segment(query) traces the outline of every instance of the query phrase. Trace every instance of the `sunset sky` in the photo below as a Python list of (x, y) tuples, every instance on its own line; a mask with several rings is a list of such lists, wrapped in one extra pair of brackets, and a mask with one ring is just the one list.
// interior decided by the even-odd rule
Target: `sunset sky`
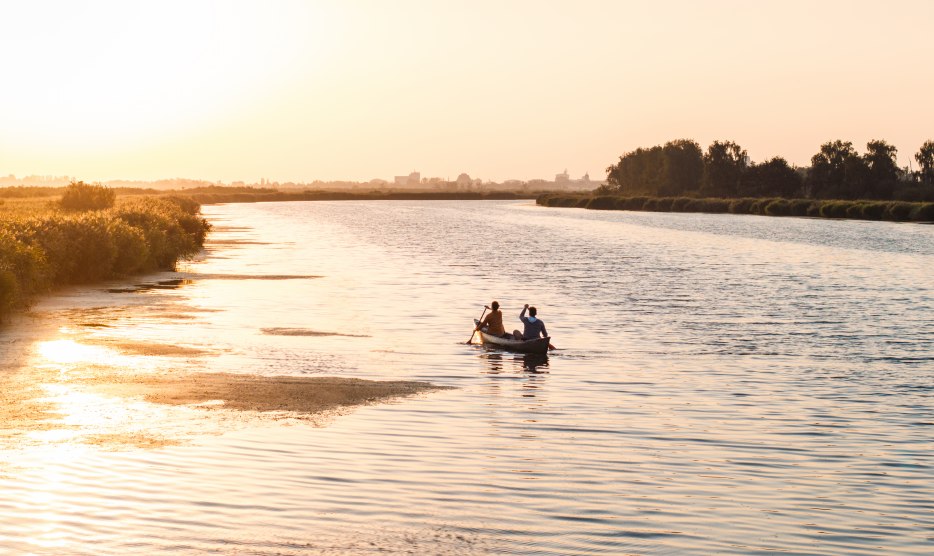
[(827, 139), (851, 139), (861, 151), (869, 139), (884, 138), (899, 148), (899, 164), (906, 165), (924, 140), (934, 138), (933, 1), (790, 1), (772, 2), (698, 1), (350, 1), (0, 2), (0, 175), (52, 174), (92, 180), (182, 177), (228, 181), (390, 178), (417, 169), (425, 176), (456, 177), (461, 171), (488, 180), (551, 178), (566, 167), (575, 178), (588, 171), (595, 180), (624, 151), (686, 136), (706, 146), (712, 139), (735, 139), (758, 161), (778, 154), (802, 166)]

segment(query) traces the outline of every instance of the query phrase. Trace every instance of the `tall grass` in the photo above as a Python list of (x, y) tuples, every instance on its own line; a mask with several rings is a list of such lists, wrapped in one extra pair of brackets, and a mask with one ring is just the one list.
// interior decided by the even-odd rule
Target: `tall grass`
[(878, 201), (866, 200), (824, 200), (769, 198), (740, 198), (736, 199), (672, 197), (624, 197), (609, 195), (583, 195), (554, 193), (539, 196), (536, 202), (540, 205), (552, 207), (574, 207), (594, 209), (669, 212), (695, 212), (763, 215), (772, 216), (801, 216), (871, 220), (934, 222), (934, 203), (928, 202)]
[(64, 189), (60, 202), (63, 209), (75, 211), (98, 210), (113, 208), (116, 198), (116, 191), (98, 184), (87, 184), (81, 181), (73, 181)]
[(62, 285), (84, 283), (160, 269), (171, 269), (180, 258), (196, 253), (203, 244), (209, 225), (198, 213), (200, 206), (189, 199), (166, 197), (143, 197), (122, 202), (113, 208), (76, 213), (51, 210), (0, 215), (0, 318), (12, 311), (27, 304), (33, 296)]

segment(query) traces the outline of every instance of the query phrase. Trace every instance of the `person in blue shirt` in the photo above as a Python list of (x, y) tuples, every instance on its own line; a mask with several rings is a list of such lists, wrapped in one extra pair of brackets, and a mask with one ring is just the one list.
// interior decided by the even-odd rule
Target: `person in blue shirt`
[[(543, 320), (537, 318), (537, 309), (526, 304), (525, 305), (519, 317), (524, 325), (524, 330), (521, 334), (519, 330), (514, 330), (513, 335), (517, 340), (530, 340), (548, 336)], [(526, 311), (528, 311), (529, 316), (526, 318)]]

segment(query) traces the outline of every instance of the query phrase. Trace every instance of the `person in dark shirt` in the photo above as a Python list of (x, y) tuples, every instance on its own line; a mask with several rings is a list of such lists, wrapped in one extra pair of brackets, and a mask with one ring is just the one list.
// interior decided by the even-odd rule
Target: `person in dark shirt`
[[(537, 309), (526, 304), (519, 316), (524, 325), (524, 330), (521, 334), (519, 330), (514, 330), (513, 335), (518, 340), (530, 340), (548, 336), (544, 322), (537, 318)], [(529, 316), (526, 318), (526, 311), (528, 311)]]

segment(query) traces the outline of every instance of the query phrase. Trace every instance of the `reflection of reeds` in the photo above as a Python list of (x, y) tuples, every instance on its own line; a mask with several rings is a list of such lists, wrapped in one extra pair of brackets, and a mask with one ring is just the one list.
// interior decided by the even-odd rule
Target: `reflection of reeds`
[(554, 194), (547, 194), (537, 197), (537, 204), (549, 207), (584, 208), (599, 210), (617, 210), (671, 212), (693, 212), (746, 214), (776, 216), (802, 216), (872, 220), (929, 222), (934, 220), (934, 202), (920, 202), (851, 200), (824, 200), (769, 198), (735, 198), (643, 197), (627, 197), (610, 195)]
[(144, 197), (124, 202), (110, 209), (76, 213), (58, 211), (47, 207), (44, 211), (23, 211), (14, 216), (5, 216), (0, 222), (0, 315), (26, 303), (31, 296), (60, 285), (84, 283), (151, 270), (172, 268), (179, 258), (195, 253), (203, 244), (210, 225), (198, 215), (199, 205), (189, 199), (174, 197)]

